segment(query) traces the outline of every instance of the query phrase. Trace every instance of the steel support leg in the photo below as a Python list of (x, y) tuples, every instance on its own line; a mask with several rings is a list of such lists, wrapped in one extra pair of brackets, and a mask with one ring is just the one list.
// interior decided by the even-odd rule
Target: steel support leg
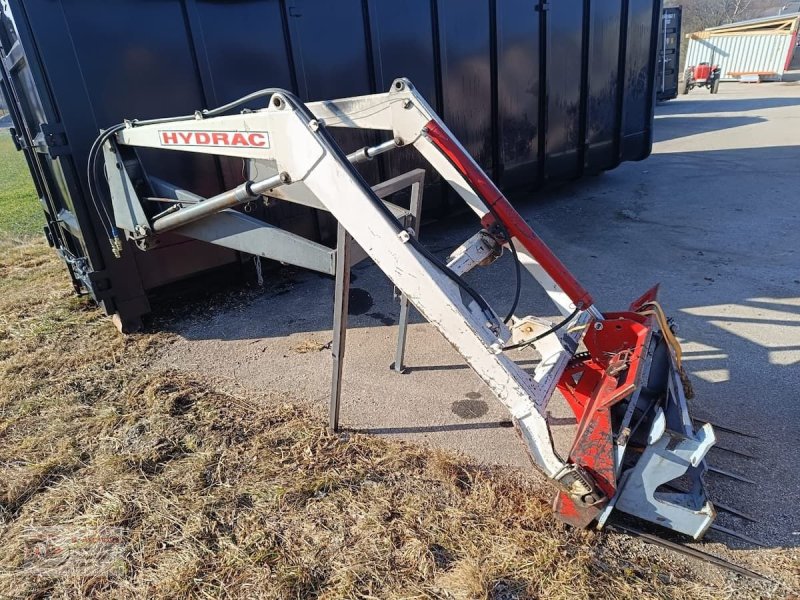
[(339, 430), (339, 413), (346, 337), (350, 282), (350, 255), (351, 237), (339, 223), (337, 229), (337, 244), (333, 327), (332, 358), (333, 362), (332, 381), (329, 414), (329, 427), (334, 432)]
[(400, 294), (400, 310), (397, 345), (395, 359), (391, 366), (394, 371), (400, 374), (405, 373), (404, 358), (405, 347), (407, 335), (407, 328), (410, 305), (407, 296)]
[[(392, 366), (394, 371), (401, 374), (405, 372), (404, 357), (407, 335), (407, 330), (410, 307), (409, 300), (405, 294), (400, 293), (400, 309), (398, 335), (395, 360)], [(414, 237), (418, 238), (421, 221), (421, 198), (422, 186), (421, 182), (415, 182), (411, 187), (411, 193), (409, 210), (412, 216), (412, 222), (411, 226), (414, 233)]]

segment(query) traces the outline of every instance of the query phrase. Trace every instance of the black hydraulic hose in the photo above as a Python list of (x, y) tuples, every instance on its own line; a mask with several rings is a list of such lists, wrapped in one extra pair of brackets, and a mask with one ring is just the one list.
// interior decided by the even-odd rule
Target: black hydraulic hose
[[(517, 308), (521, 294), (521, 266), (519, 257), (511, 235), (500, 217), (491, 204), (484, 201), (485, 205), (494, 218), (503, 235), (507, 241), (511, 250), (515, 265), (515, 274), (516, 282), (514, 299), (511, 307), (503, 321), (505, 325), (511, 320)], [(446, 159), (457, 172), (462, 173), (458, 167), (447, 154), (443, 152), (434, 144), (433, 145), (444, 159)], [(466, 183), (477, 197), (483, 200), (482, 197), (472, 184), (467, 177), (463, 177)]]
[(504, 351), (522, 348), (530, 345), (557, 331), (563, 327), (573, 319), (577, 315), (581, 308), (576, 307), (571, 314), (566, 317), (561, 321), (542, 333), (529, 340), (514, 345), (503, 347)]
[[(276, 93), (280, 93), (284, 95), (291, 94), (285, 90), (278, 88), (263, 88), (217, 108), (213, 109), (207, 109), (202, 111), (203, 116), (217, 116), (253, 100), (268, 96), (272, 96)], [(311, 114), (309, 110), (307, 114)]]
[(467, 294), (471, 296), (480, 307), (490, 321), (497, 321), (496, 316), (484, 298), (462, 278), (454, 272), (443, 262), (430, 252), (427, 248), (414, 238), (410, 238), (409, 242), (413, 244), (414, 248), (420, 252), (427, 259), (440, 269), (441, 272), (464, 290)]
[(521, 295), (521, 288), (522, 284), (521, 279), (521, 265), (513, 239), (509, 237), (509, 246), (511, 250), (515, 265), (515, 275), (516, 281), (514, 298), (511, 306), (504, 320), (504, 323), (508, 323), (514, 315), (519, 303)]
[(94, 141), (90, 149), (87, 162), (87, 183), (90, 197), (101, 223), (109, 236), (113, 238), (117, 234), (115, 224), (102, 201), (98, 203), (97, 194), (99, 188), (97, 176), (97, 157), (102, 146), (112, 135), (124, 127), (124, 124), (118, 124), (102, 132)]
[[(515, 292), (512, 304), (506, 316), (503, 321), (506, 325), (511, 320), (518, 306), (521, 294), (521, 288), (522, 284), (521, 277), (521, 265), (517, 250), (512, 237), (501, 219), (495, 210), (490, 204), (486, 203), (486, 205), (498, 224), (507, 240), (512, 253), (515, 267)], [(477, 190), (473, 190), (477, 195)]]
[[(204, 109), (199, 113), (203, 117), (211, 117), (218, 116), (246, 103), (261, 98), (271, 96), (277, 93), (285, 95), (290, 94), (286, 90), (279, 88), (264, 88), (242, 97), (222, 106), (212, 109)], [(199, 120), (197, 113), (189, 115), (142, 120), (132, 120), (131, 124), (135, 126), (158, 124), (191, 120)]]

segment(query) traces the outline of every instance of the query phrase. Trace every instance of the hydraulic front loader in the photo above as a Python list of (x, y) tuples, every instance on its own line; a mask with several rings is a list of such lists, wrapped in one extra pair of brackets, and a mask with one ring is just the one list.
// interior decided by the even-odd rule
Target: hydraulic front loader
[[(89, 173), (92, 193), (99, 191), (98, 159), (102, 153), (114, 213), (106, 222), (116, 253), (123, 249), (119, 230), (142, 250), (150, 249), (167, 230), (341, 277), (349, 267), (348, 248), (341, 240), (352, 240), (382, 270), (411, 304), (452, 344), (510, 412), (532, 460), (557, 489), (554, 510), (564, 521), (579, 527), (604, 524), (615, 509), (700, 539), (716, 517), (704, 489), (705, 455), (716, 440), (710, 424), (695, 430), (687, 408), (688, 381), (682, 369), (680, 348), (652, 288), (621, 312), (600, 312), (591, 296), (519, 215), (407, 79), (397, 79), (387, 93), (304, 104), (291, 93), (280, 89), (262, 90), (226, 106), (181, 117), (126, 122), (104, 131), (90, 152)], [(417, 241), (418, 217), (381, 199), (410, 184), (415, 203), (423, 182), (420, 170), (370, 188), (353, 165), (400, 147), (414, 147), (480, 218), (481, 229), (454, 251), (445, 265)], [(207, 199), (145, 174), (135, 149), (142, 147), (243, 158), (248, 166), (249, 180), (229, 191)], [(530, 315), (501, 317), (461, 277), (470, 269), (492, 263), (506, 248), (542, 287), (563, 317), (556, 324)], [(335, 251), (232, 209), (256, 200), (293, 202), (327, 211), (340, 223), (340, 243)], [(558, 456), (552, 441), (545, 411), (557, 387), (578, 419), (577, 434), (567, 457)], [(329, 131), (332, 127), (375, 130), (385, 141), (346, 156)], [(525, 346), (534, 347), (542, 358), (531, 375), (515, 363), (507, 351)], [(338, 411), (343, 333), (340, 313), (334, 344), (334, 412)], [(237, 107), (265, 97), (266, 108), (231, 114)], [(344, 289), (337, 286), (337, 306), (342, 306)]]

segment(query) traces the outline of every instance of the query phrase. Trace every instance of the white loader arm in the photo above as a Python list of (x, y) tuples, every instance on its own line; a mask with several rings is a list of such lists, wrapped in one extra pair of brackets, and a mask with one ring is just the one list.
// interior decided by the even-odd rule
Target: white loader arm
[[(626, 312), (603, 315), (593, 305), (592, 298), (507, 201), (407, 79), (397, 79), (387, 93), (304, 104), (286, 90), (264, 90), (225, 107), (176, 118), (124, 123), (100, 136), (116, 223), (141, 249), (148, 249), (161, 232), (170, 231), (340, 276), (341, 257), (335, 252), (229, 209), (264, 196), (326, 210), (416, 308), (450, 342), (510, 412), (533, 461), (559, 488), (555, 510), (568, 522), (583, 526), (605, 517), (624, 490), (624, 510), (661, 523), (668, 516), (674, 528), (699, 537), (714, 517), (699, 492), (688, 500), (656, 503), (651, 492), (621, 489), (632, 471), (625, 444), (635, 441), (666, 412), (666, 423), (691, 442), (693, 466), (700, 465), (714, 438), (710, 431), (695, 439), (682, 390), (673, 385), (680, 353), (659, 350), (674, 339), (654, 316), (655, 291), (648, 292)], [(480, 218), (482, 229), (453, 252), (446, 266), (417, 241), (416, 232), (397, 219), (400, 209), (381, 199), (402, 184), (402, 176), (371, 189), (353, 165), (400, 147), (414, 147)], [(154, 178), (143, 178), (153, 197), (143, 199), (133, 181), (142, 170), (135, 153), (136, 146), (247, 159), (251, 180), (207, 200)], [(557, 325), (534, 317), (509, 316), (504, 320), (459, 276), (472, 268), (492, 262), (506, 246), (542, 287), (564, 317)], [(569, 401), (579, 425), (575, 442), (566, 460), (555, 453), (545, 411), (557, 386)], [(383, 132), (385, 141), (346, 155), (328, 130), (332, 128), (358, 128)], [(532, 345), (543, 357), (531, 375), (506, 355), (507, 349)], [(647, 382), (653, 368), (669, 373), (670, 384), (652, 400)], [(263, 97), (269, 100), (265, 109), (225, 115), (246, 101)], [(645, 467), (675, 453), (665, 441), (662, 454), (647, 460)], [(654, 447), (669, 431), (655, 427), (661, 433), (648, 443)], [(674, 473), (688, 470), (676, 455)], [(338, 395), (339, 359), (333, 394)], [(617, 404), (628, 405), (625, 410), (610, 411)], [(583, 342), (588, 352), (576, 353)], [(658, 356), (659, 366), (649, 364)]]

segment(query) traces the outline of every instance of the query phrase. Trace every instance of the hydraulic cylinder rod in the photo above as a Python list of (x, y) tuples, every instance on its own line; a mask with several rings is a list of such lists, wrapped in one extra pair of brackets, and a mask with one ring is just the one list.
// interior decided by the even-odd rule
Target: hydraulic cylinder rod
[(394, 149), (402, 145), (399, 139), (395, 138), (372, 147), (364, 147), (346, 156), (348, 160), (351, 164), (358, 164), (370, 160), (379, 155)]
[(246, 182), (230, 190), (178, 211), (164, 216), (153, 223), (154, 232), (159, 233), (171, 230), (193, 222), (228, 208), (254, 200), (260, 194), (291, 182), (290, 178), (287, 173), (283, 172), (274, 176), (255, 183)]

